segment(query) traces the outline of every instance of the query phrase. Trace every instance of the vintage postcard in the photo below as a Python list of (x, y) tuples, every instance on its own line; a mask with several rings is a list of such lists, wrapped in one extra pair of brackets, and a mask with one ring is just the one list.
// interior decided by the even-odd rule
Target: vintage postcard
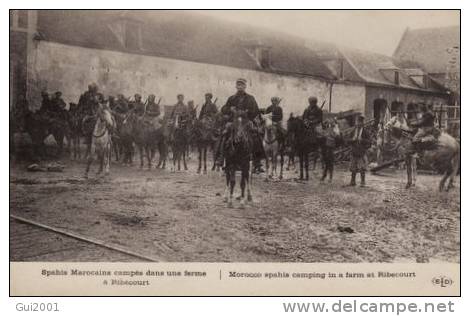
[(10, 295), (15, 296), (214, 296), (355, 296), (460, 296), (460, 155), (460, 10), (10, 10), (10, 119), (9, 123), (10, 187)]

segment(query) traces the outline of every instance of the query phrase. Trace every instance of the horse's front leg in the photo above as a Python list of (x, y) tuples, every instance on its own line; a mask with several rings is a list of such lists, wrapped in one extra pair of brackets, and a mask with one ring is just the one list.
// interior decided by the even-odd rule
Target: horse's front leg
[(198, 149), (198, 166), (197, 173), (199, 174), (201, 172), (202, 164), (202, 148), (199, 144)]
[(245, 208), (246, 200), (245, 189), (248, 181), (246, 171), (246, 166), (244, 166), (242, 167), (240, 184), (241, 192), (241, 201), (240, 208)]
[(189, 146), (188, 144), (187, 148), (188, 149), (183, 151), (183, 156), (182, 154), (184, 170), (187, 171), (188, 169), (186, 162), (186, 151), (188, 154), (188, 160), (189, 158)]
[(299, 179), (302, 180), (304, 179), (304, 156), (302, 152), (299, 152), (299, 164), (300, 174)]
[(227, 203), (229, 199), (230, 193), (230, 168), (228, 167), (226, 167), (225, 171), (226, 181), (226, 185), (224, 195), (224, 202)]
[(283, 173), (284, 159), (284, 155), (282, 151), (280, 153), (280, 172), (279, 179), (282, 180), (283, 178)]
[(232, 166), (230, 173), (230, 194), (229, 198), (228, 207), (233, 207), (233, 196), (236, 180), (236, 169), (233, 167)]
[(407, 183), (405, 188), (407, 189), (411, 187), (412, 183), (412, 160), (411, 156), (407, 156), (405, 159), (405, 162), (407, 174)]
[(305, 177), (306, 181), (309, 181), (309, 157), (308, 153), (307, 153), (304, 158), (305, 173)]
[(266, 182), (269, 181), (269, 178), (272, 177), (272, 176), (269, 171), (271, 166), (270, 167), (270, 163), (269, 161), (270, 155), (266, 153), (265, 152), (266, 160), (265, 158), (266, 165), (266, 169), (265, 180)]
[(203, 156), (204, 162), (204, 169), (203, 173), (206, 174), (207, 174), (207, 146), (204, 146)]

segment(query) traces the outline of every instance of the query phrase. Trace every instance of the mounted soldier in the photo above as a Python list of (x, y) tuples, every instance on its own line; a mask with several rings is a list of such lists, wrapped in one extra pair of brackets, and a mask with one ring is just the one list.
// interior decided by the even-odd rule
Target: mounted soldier
[(214, 119), (214, 118), (218, 112), (217, 106), (212, 101), (212, 97), (214, 96), (210, 93), (206, 93), (205, 96), (205, 102), (203, 105), (199, 114), (199, 120), (203, 120), (201, 119), (206, 118)]
[(435, 117), (433, 113), (429, 109), (427, 105), (421, 103), (421, 117), (417, 124), (411, 124), (412, 127), (418, 128), (418, 132), (414, 136), (412, 142), (414, 149), (417, 150), (421, 149), (420, 144), (424, 142), (428, 143), (429, 142), (433, 142), (437, 140), (435, 136), (433, 135), (435, 131), (434, 123)]
[(41, 94), (41, 98), (42, 98), (41, 102), (41, 106), (39, 110), (39, 113), (45, 113), (50, 111), (51, 109), (51, 102), (50, 97), (47, 91), (42, 91)]
[(54, 96), (50, 101), (50, 107), (49, 114), (53, 117), (60, 119), (66, 119), (66, 114), (67, 116), (66, 109), (66, 104), (62, 98), (62, 93), (61, 91), (57, 91), (54, 95)]
[(194, 105), (194, 101), (193, 100), (189, 100), (191, 101), (188, 101), (188, 118), (191, 122), (195, 120), (197, 116), (197, 111)]
[(176, 124), (175, 119), (178, 117), (181, 122), (185, 123), (188, 118), (188, 108), (184, 103), (184, 95), (182, 94), (178, 94), (177, 97), (177, 103), (175, 104), (170, 116), (171, 121), (175, 122)]
[(261, 171), (261, 166), (260, 162), (261, 158), (264, 154), (261, 138), (254, 122), (255, 118), (259, 116), (259, 109), (255, 98), (251, 95), (246, 93), (246, 89), (247, 83), (246, 79), (238, 79), (236, 82), (237, 93), (229, 97), (226, 103), (222, 108), (221, 111), (224, 116), (226, 126), (218, 145), (216, 153), (216, 161), (220, 167), (223, 163), (223, 159), (222, 150), (227, 134), (231, 127), (235, 112), (242, 113), (251, 122), (251, 130), (253, 138), (253, 148), (252, 152), (254, 159), (254, 168)]
[(318, 105), (318, 100), (316, 97), (312, 96), (308, 98), (309, 105), (305, 110), (302, 117), (308, 129), (312, 129), (320, 133), (321, 133), (321, 126), (323, 119), (323, 114), (322, 110)]
[(80, 96), (78, 104), (79, 110), (84, 116), (93, 116), (96, 111), (96, 110), (98, 103), (96, 96), (98, 92), (98, 86), (94, 83), (93, 83), (88, 86), (88, 91), (87, 91)]
[(129, 107), (128, 102), (124, 96), (123, 94), (118, 94), (115, 108), (114, 109), (115, 112), (119, 114), (125, 114), (129, 111)]
[(140, 94), (135, 94), (134, 96), (134, 100), (131, 105), (132, 110), (137, 116), (141, 117), (143, 116), (145, 112), (145, 106), (147, 105), (142, 102), (142, 98)]
[(283, 114), (283, 110), (281, 106), (280, 105), (281, 99), (278, 97), (272, 97), (271, 100), (272, 104), (265, 110), (265, 114), (271, 114), (272, 116), (272, 120), (273, 124), (275, 127), (277, 132), (277, 136), (281, 138), (284, 138), (286, 134), (286, 130), (284, 130), (282, 126)]
[(156, 97), (154, 94), (150, 94), (148, 97), (146, 104), (145, 111), (144, 122), (151, 125), (152, 126), (154, 130), (159, 129), (162, 125), (161, 121), (159, 117), (161, 113), (160, 108), (160, 99), (158, 103), (155, 102)]

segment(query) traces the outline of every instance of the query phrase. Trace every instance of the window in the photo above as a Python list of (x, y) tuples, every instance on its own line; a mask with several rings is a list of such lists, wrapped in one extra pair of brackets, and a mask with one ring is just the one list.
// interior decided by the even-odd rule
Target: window
[(399, 77), (399, 73), (400, 72), (396, 71), (394, 73), (394, 81), (395, 85), (399, 85), (400, 83)]

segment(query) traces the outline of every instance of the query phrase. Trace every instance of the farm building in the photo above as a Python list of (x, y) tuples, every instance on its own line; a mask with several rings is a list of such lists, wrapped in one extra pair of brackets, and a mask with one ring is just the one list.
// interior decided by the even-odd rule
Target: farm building
[(255, 96), (261, 108), (269, 105), (271, 96), (280, 96), (286, 113), (300, 114), (307, 105), (307, 98), (312, 95), (317, 96), (325, 111), (339, 112), (353, 109), (364, 113), (368, 118), (390, 116), (403, 104), (410, 107), (417, 103), (446, 104), (449, 97), (444, 87), (430, 78), (420, 69), (400, 69), (392, 58), (367, 52), (340, 49), (326, 44), (310, 45), (300, 38), (207, 17), (183, 11), (158, 11), (12, 10), (10, 21), (10, 43), (13, 49), (10, 58), (10, 91), (12, 96), (10, 105), (14, 104), (17, 95), (25, 94), (32, 108), (39, 108), (40, 91), (62, 91), (65, 102), (76, 102), (89, 83), (96, 82), (102, 92), (108, 95), (120, 93), (129, 96), (139, 93), (146, 97), (150, 92), (162, 98), (162, 105), (174, 104), (178, 93), (184, 93), (187, 100), (194, 99), (196, 105), (202, 103), (204, 92), (212, 92), (220, 107), (234, 91), (234, 81), (240, 77), (248, 78), (248, 92)]

